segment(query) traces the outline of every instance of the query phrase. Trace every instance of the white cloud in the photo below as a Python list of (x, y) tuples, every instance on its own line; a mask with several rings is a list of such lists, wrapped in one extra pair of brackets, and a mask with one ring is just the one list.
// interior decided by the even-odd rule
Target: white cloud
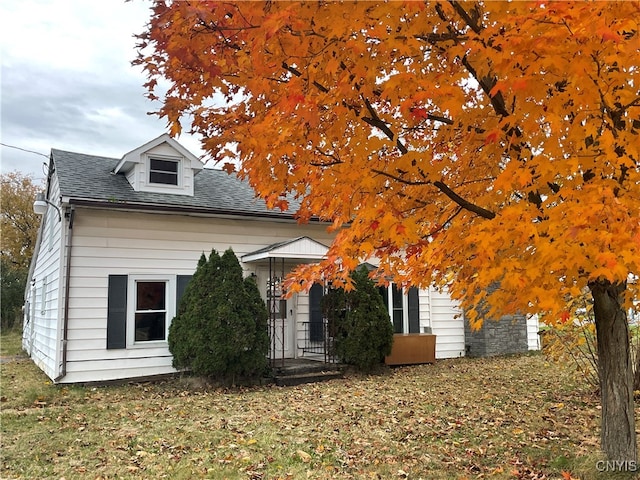
[[(0, 3), (2, 55), (1, 94), (1, 143), (47, 154), (53, 148), (119, 158), (125, 153), (165, 132), (166, 122), (146, 113), (160, 107), (145, 98), (143, 84), (146, 80), (139, 67), (130, 66), (136, 55), (134, 34), (142, 32), (150, 16), (150, 2), (138, 0), (127, 2), (120, 0), (89, 1), (85, 0), (22, 0)], [(1, 172), (19, 170), (41, 178), (43, 157), (2, 146)], [(179, 141), (196, 155), (202, 155), (197, 139), (183, 135)]]

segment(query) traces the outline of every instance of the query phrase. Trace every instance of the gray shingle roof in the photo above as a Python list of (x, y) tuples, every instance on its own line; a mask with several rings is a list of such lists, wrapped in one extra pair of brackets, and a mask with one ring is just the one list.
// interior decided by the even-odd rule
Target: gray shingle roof
[(70, 199), (71, 203), (109, 203), (116, 207), (140, 207), (172, 210), (199, 211), (203, 213), (212, 213), (291, 218), (300, 205), (297, 201), (289, 199), (289, 211), (269, 210), (263, 200), (256, 198), (254, 191), (247, 183), (221, 170), (205, 169), (199, 172), (194, 178), (194, 196), (134, 191), (124, 175), (111, 173), (120, 160), (112, 158), (82, 154), (53, 149), (51, 154), (58, 177), (61, 195)]

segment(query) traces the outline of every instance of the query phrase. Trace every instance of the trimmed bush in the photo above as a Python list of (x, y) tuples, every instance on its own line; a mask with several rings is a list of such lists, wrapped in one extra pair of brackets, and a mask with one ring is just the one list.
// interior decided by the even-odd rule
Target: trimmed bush
[(323, 299), (323, 310), (330, 323), (335, 325), (336, 336), (335, 341), (336, 356), (343, 363), (350, 364), (363, 371), (371, 371), (383, 363), (386, 356), (390, 354), (393, 341), (393, 329), (382, 297), (369, 276), (366, 268), (362, 267), (352, 273), (355, 289), (347, 292), (341, 289), (331, 291)]
[(267, 356), (269, 343), (267, 325), (267, 310), (253, 279), (243, 279), (241, 267), (233, 251), (229, 249), (221, 256), (213, 249), (207, 261), (203, 253), (198, 263), (198, 268), (186, 288), (179, 306), (177, 315), (172, 321), (169, 331), (169, 348), (173, 356), (173, 366), (179, 369), (190, 369), (194, 374), (206, 376), (228, 383), (235, 384), (236, 380), (260, 377), (266, 372), (268, 363)]

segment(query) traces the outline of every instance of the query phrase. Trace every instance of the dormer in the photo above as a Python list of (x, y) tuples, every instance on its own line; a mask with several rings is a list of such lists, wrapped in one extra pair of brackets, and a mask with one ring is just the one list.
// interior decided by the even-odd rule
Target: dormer
[(205, 167), (200, 160), (167, 134), (163, 134), (155, 139), (125, 154), (112, 173), (125, 175), (135, 191), (172, 194), (194, 196), (194, 176)]

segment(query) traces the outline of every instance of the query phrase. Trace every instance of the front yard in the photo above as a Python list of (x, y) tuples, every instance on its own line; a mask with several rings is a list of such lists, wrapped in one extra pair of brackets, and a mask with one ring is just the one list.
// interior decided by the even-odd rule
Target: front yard
[(54, 386), (27, 358), (9, 361), (1, 365), (1, 478), (54, 479), (160, 478), (181, 479), (201, 478), (224, 479), (377, 479), (400, 478), (421, 479), (487, 478), (492, 479), (633, 478), (627, 475), (606, 475), (597, 473), (599, 401), (571, 372), (546, 361), (542, 354), (509, 358), (445, 360), (432, 365), (394, 369), (377, 376), (351, 376), (325, 383), (295, 387), (261, 387), (233, 390), (215, 389), (196, 379), (183, 378), (157, 383), (133, 383), (119, 386), (97, 387)]

